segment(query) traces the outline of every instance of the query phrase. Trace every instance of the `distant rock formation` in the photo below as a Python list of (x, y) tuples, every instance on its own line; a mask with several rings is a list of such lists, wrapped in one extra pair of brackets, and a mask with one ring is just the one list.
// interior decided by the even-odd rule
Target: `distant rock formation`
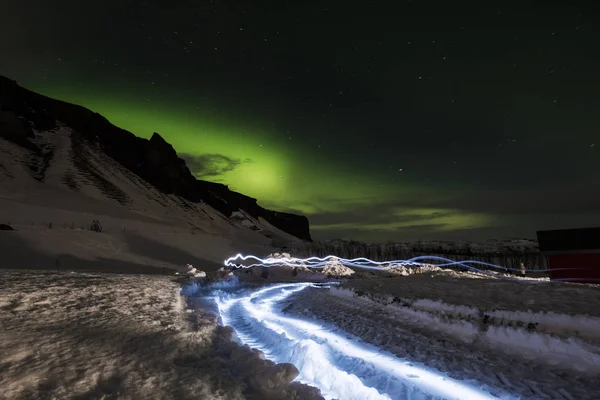
[[(45, 164), (53, 157), (52, 152), (38, 146), (35, 142), (34, 130), (43, 131), (54, 131), (61, 122), (80, 134), (83, 140), (93, 144), (124, 167), (149, 183), (163, 193), (176, 195), (195, 203), (204, 202), (227, 217), (241, 209), (254, 218), (262, 218), (277, 228), (303, 240), (311, 241), (308, 218), (303, 216), (269, 210), (259, 206), (254, 198), (232, 191), (225, 185), (196, 179), (189, 170), (184, 160), (179, 158), (174, 148), (156, 132), (149, 140), (137, 137), (131, 133), (115, 126), (99, 114), (80, 106), (49, 98), (21, 87), (13, 80), (0, 76), (0, 136), (35, 153), (39, 159), (35, 167), (31, 166), (36, 180), (44, 181)], [(121, 202), (127, 202), (116, 192), (113, 197)], [(106, 182), (107, 190), (110, 189), (110, 182)], [(87, 174), (94, 175), (95, 171), (91, 170)], [(85, 160), (81, 160), (81, 165), (85, 164)]]

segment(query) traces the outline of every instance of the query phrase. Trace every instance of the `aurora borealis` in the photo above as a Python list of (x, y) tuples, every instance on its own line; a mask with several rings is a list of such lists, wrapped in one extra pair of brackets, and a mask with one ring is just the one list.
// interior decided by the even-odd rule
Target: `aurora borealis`
[(596, 55), (600, 36), (597, 7), (593, 3), (535, 6), (531, 3), (495, 3), (463, 2), (459, 5), (441, 1), (287, 2), (112, 0), (90, 4), (67, 0), (25, 0), (3, 5), (0, 32), (4, 57), (0, 57), (0, 73), (35, 91), (93, 109), (117, 125), (145, 138), (157, 131), (172, 144), (198, 178), (225, 183), (240, 192), (257, 198), (262, 206), (308, 215), (314, 238), (348, 238), (371, 241), (434, 239), (481, 239), (510, 236), (533, 237), (537, 229), (588, 226), (600, 224), (599, 148), (600, 60)]

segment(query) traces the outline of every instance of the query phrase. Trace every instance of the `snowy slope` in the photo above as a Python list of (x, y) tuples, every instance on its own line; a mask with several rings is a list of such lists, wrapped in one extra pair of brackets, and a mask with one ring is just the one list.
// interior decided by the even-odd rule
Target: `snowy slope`
[[(38, 156), (32, 151), (0, 138), (0, 151), (2, 155), (2, 166), (0, 196), (41, 205), (48, 205), (70, 209), (78, 202), (90, 203), (90, 199), (98, 200), (110, 207), (129, 211), (165, 224), (173, 223), (186, 224), (191, 228), (213, 232), (219, 232), (226, 226), (244, 227), (244, 223), (237, 223), (235, 218), (228, 219), (202, 203), (192, 203), (176, 195), (166, 195), (109, 157), (99, 148), (82, 139), (79, 134), (65, 125), (53, 132), (37, 132), (35, 141), (51, 155), (44, 157)], [(292, 239), (292, 236), (278, 230), (269, 224), (257, 220), (253, 222), (259, 230), (265, 229), (273, 231), (287, 239)], [(50, 188), (42, 188), (38, 181), (52, 187), (52, 198), (36, 196), (38, 192)]]
[[(0, 223), (11, 225), (19, 230), (0, 242), (4, 255), (0, 267), (21, 267), (18, 263), (34, 264), (25, 257), (28, 250), (33, 250), (38, 262), (47, 263), (42, 256), (53, 258), (63, 255), (82, 259), (80, 247), (92, 249), (105, 258), (147, 265), (145, 253), (155, 253), (153, 268), (169, 268), (205, 260), (218, 264), (230, 254), (241, 251), (269, 254), (273, 247), (300, 240), (311, 240), (307, 217), (262, 208), (255, 199), (233, 191), (225, 185), (196, 179), (174, 148), (156, 132), (150, 139), (143, 139), (110, 123), (106, 118), (83, 107), (53, 99), (25, 89), (10, 79), (0, 76)], [(92, 237), (84, 233), (95, 220), (100, 221), (104, 231)], [(64, 260), (52, 260), (58, 264), (70, 263)], [(10, 248), (20, 248), (16, 255)], [(170, 247), (159, 252), (161, 245)], [(172, 257), (164, 256), (166, 250)]]
[[(150, 260), (142, 260), (142, 264), (160, 267), (174, 268), (196, 260), (207, 260), (215, 266), (228, 256), (242, 249), (269, 254), (272, 244), (299, 240), (260, 218), (255, 218), (240, 210), (237, 217), (228, 218), (205, 203), (194, 203), (174, 194), (165, 194), (115, 161), (94, 144), (82, 139), (79, 133), (61, 124), (55, 131), (34, 131), (35, 138), (30, 141), (43, 150), (43, 154), (0, 137), (0, 223), (10, 224), (19, 231), (14, 234), (27, 243), (23, 251), (32, 246), (46, 254), (70, 254), (79, 258), (90, 259), (89, 247), (99, 247), (92, 242), (99, 241), (103, 250), (99, 256), (137, 262), (145, 256), (129, 257), (123, 249), (129, 247), (127, 237), (134, 235), (151, 239), (193, 254), (192, 258), (180, 257), (163, 263)], [(22, 268), (18, 263), (24, 260), (24, 255), (16, 255), (11, 262), (10, 257), (5, 257), (0, 267)], [(103, 226), (103, 233), (94, 235), (92, 241), (87, 230), (93, 220), (99, 220)], [(0, 245), (6, 255), (15, 243), (4, 240)], [(107, 249), (108, 244), (122, 248), (118, 252)], [(87, 242), (81, 247), (72, 243)]]

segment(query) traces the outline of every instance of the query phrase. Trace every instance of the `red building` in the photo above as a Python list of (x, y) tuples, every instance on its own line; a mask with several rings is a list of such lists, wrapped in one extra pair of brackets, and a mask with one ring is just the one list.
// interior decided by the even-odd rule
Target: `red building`
[(598, 228), (589, 228), (573, 229), (538, 231), (537, 234), (540, 251), (546, 258), (551, 280), (556, 280), (583, 283), (600, 283), (600, 227)]

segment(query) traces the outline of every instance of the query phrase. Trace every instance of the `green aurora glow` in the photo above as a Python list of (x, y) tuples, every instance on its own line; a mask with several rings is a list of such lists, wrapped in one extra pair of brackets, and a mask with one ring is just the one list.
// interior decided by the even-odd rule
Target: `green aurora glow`
[(0, 73), (31, 90), (90, 108), (138, 136), (148, 138), (156, 131), (172, 145), (199, 179), (227, 184), (231, 189), (256, 198), (263, 207), (308, 215), (314, 239), (357, 239), (371, 242), (429, 240), (481, 240), (506, 237), (534, 237), (537, 230), (599, 225), (600, 188), (597, 177), (600, 165), (598, 134), (600, 121), (594, 111), (600, 107), (597, 47), (600, 37), (594, 4), (503, 7), (485, 2), (457, 4), (450, 2), (328, 2), (326, 7), (316, 2), (250, 3), (242, 1), (211, 2), (115, 1), (92, 2), (27, 0), (7, 2), (2, 8)]
[[(310, 217), (319, 214), (361, 214), (361, 210), (379, 204), (391, 204), (396, 199), (408, 196), (440, 196), (433, 189), (405, 180), (395, 185), (385, 184), (385, 177), (374, 177), (344, 162), (344, 158), (332, 153), (319, 153), (305, 149), (297, 140), (284, 141), (275, 133), (255, 126), (250, 130), (196, 109), (152, 103), (140, 98), (128, 98), (124, 96), (104, 97), (82, 93), (70, 88), (68, 92), (41, 85), (32, 89), (62, 100), (82, 105), (108, 118), (112, 123), (141, 137), (148, 138), (155, 132), (159, 133), (181, 154), (196, 156), (219, 154), (240, 162), (234, 168), (224, 171), (217, 176), (203, 177), (201, 171), (193, 171), (199, 178), (224, 183), (234, 190), (258, 199), (259, 203), (265, 207), (283, 211), (298, 212)], [(483, 227), (494, 223), (496, 219), (488, 215), (448, 209), (395, 207), (385, 222), (362, 222), (349, 219), (342, 222), (317, 224), (310, 223), (317, 236), (328, 231), (348, 230), (354, 232), (354, 238), (369, 239), (369, 232), (377, 231), (388, 235), (405, 228), (428, 226), (440, 231)]]

